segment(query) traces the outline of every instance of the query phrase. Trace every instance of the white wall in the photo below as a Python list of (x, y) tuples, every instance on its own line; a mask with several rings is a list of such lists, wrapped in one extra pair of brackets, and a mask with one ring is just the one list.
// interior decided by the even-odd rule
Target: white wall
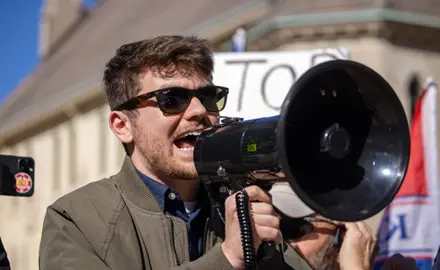
[(35, 159), (36, 166), (35, 175), (35, 189), (34, 196), (29, 198), (0, 197), (0, 235), (9, 255), (13, 269), (22, 270), (38, 269), (38, 251), (44, 215), (47, 207), (61, 196), (87, 183), (98, 180), (102, 177), (116, 173), (120, 168), (124, 154), (123, 149), (108, 127), (108, 106), (103, 106), (95, 109), (85, 114), (79, 115), (69, 121), (55, 127), (28, 140), (19, 143), (8, 149), (4, 149), (0, 154), (7, 154), (31, 156)]

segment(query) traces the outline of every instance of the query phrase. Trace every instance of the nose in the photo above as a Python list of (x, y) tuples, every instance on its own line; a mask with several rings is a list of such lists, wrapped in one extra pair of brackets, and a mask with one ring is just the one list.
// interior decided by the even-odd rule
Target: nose
[(195, 120), (199, 121), (205, 117), (206, 117), (207, 113), (207, 111), (206, 109), (197, 97), (193, 97), (191, 100), (190, 104), (184, 114), (184, 118), (189, 121), (190, 120)]

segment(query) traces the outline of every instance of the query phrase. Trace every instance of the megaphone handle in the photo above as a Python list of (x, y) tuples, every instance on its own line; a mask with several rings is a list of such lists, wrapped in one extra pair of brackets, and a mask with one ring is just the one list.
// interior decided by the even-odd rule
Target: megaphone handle
[(258, 261), (264, 261), (272, 259), (275, 255), (277, 250), (276, 249), (276, 243), (272, 241), (270, 242), (263, 242), (260, 247), (257, 254), (258, 258)]

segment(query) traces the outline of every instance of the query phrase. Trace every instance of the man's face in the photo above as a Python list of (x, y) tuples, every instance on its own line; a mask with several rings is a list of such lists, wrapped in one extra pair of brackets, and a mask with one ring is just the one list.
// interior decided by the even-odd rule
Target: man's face
[[(328, 269), (335, 270), (339, 269), (338, 258), (338, 250), (333, 245), (335, 230), (335, 226), (322, 222), (314, 222), (314, 231), (298, 239), (293, 240), (288, 243), (295, 249), (309, 264), (314, 270)], [(313, 217), (324, 219), (324, 218), (318, 215), (314, 215)]]
[[(197, 98), (193, 98), (188, 108), (183, 113), (170, 115), (162, 112), (158, 107), (156, 98), (152, 98), (145, 107), (138, 109), (138, 113), (137, 117), (131, 120), (131, 126), (132, 142), (135, 144), (132, 159), (137, 159), (152, 174), (160, 179), (167, 178), (188, 180), (193, 179), (197, 179), (198, 175), (193, 162), (193, 149), (196, 137), (202, 131), (215, 124), (218, 114), (207, 112), (205, 108)], [(183, 76), (178, 73), (170, 77), (166, 77), (155, 75), (151, 72), (147, 72), (140, 78), (141, 92), (137, 95), (168, 87), (177, 86), (192, 89), (197, 89), (201, 87), (206, 86), (209, 82), (197, 73), (192, 76)], [(182, 140), (180, 138), (189, 134), (191, 134)]]

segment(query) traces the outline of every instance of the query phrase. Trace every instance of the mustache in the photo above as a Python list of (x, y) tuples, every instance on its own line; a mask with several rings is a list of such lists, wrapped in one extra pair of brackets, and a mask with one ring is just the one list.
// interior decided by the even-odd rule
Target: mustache
[(191, 131), (202, 131), (211, 127), (215, 125), (215, 123), (211, 123), (206, 119), (204, 118), (197, 121), (190, 122), (183, 126), (182, 126), (175, 131), (174, 136), (171, 136), (175, 139), (176, 138), (183, 133)]
[(207, 128), (213, 126), (215, 123), (214, 124), (209, 122), (206, 118), (203, 118), (198, 121), (189, 122), (188, 124), (184, 126), (184, 130), (192, 129)]

